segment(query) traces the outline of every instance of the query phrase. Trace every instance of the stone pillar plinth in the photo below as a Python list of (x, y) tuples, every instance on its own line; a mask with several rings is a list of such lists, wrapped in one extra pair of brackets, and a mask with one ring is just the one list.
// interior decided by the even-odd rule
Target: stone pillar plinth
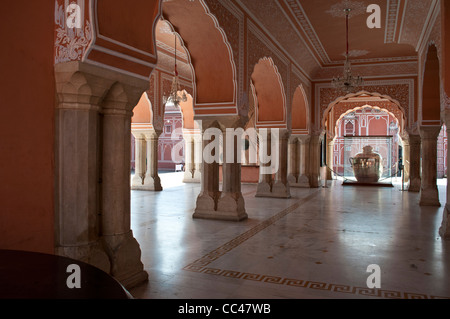
[(440, 132), (440, 126), (426, 127), (422, 126), (420, 129), (422, 162), (422, 176), (420, 194), (420, 206), (440, 206), (438, 189), (436, 184), (437, 178), (437, 139)]
[(410, 152), (409, 174), (410, 178), (408, 190), (410, 192), (419, 192), (421, 185), (420, 165), (421, 159), (421, 140), (420, 135), (409, 134), (409, 139)]

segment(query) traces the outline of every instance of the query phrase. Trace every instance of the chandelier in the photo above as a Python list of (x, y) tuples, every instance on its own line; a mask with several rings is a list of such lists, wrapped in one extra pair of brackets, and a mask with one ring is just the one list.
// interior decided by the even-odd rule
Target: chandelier
[(177, 38), (178, 37), (174, 36), (175, 40), (175, 44), (174, 49), (175, 55), (174, 76), (172, 80), (171, 90), (169, 94), (169, 96), (163, 96), (163, 102), (164, 104), (168, 103), (172, 103), (176, 108), (180, 108), (180, 102), (185, 102), (187, 101), (187, 97), (185, 92), (184, 90), (180, 96), (179, 92), (181, 91), (181, 88), (179, 80), (179, 75), (177, 69)]
[(348, 29), (348, 24), (349, 14), (352, 9), (345, 9), (346, 21), (346, 51), (343, 76), (341, 77), (333, 78), (332, 83), (333, 87), (344, 91), (348, 93), (353, 92), (355, 88), (362, 85), (363, 81), (362, 77), (358, 76), (353, 76), (351, 72), (351, 64), (349, 60), (349, 52)]

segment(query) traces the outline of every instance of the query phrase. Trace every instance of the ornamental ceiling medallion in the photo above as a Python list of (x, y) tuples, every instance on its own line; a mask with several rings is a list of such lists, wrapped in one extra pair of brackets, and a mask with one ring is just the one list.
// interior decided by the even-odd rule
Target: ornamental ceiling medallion
[(367, 6), (363, 2), (359, 1), (345, 0), (343, 1), (335, 4), (331, 6), (329, 10), (325, 12), (335, 17), (344, 17), (346, 16), (345, 9), (350, 9), (349, 18), (351, 18), (366, 13)]

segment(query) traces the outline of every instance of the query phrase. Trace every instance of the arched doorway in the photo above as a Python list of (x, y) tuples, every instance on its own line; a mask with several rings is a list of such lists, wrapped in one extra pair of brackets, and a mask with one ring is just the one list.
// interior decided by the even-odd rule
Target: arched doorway
[[(400, 137), (407, 123), (404, 110), (396, 100), (388, 96), (369, 92), (363, 91), (335, 99), (336, 100), (328, 106), (321, 123), (326, 127), (327, 141), (327, 166), (329, 171), (333, 171), (334, 175), (346, 178), (353, 175), (353, 170), (348, 159), (363, 151), (361, 143), (372, 143), (377, 148), (389, 149), (389, 164), (385, 162), (385, 167), (390, 167), (382, 175), (386, 178), (396, 175), (401, 164), (399, 160), (401, 154), (403, 162), (403, 142)], [(372, 136), (378, 138), (378, 142), (363, 139)], [(345, 140), (350, 145), (345, 145)], [(356, 143), (352, 146), (351, 141)]]
[(385, 109), (367, 104), (366, 105), (349, 110), (342, 114), (336, 122), (335, 134), (333, 148), (333, 171), (336, 175), (345, 179), (355, 181), (355, 174), (352, 166), (351, 159), (358, 154), (363, 152), (364, 147), (371, 146), (374, 153), (380, 155), (382, 169), (379, 182), (386, 182), (390, 183), (392, 178), (399, 176), (402, 163), (403, 146), (400, 136), (399, 121), (393, 113)]

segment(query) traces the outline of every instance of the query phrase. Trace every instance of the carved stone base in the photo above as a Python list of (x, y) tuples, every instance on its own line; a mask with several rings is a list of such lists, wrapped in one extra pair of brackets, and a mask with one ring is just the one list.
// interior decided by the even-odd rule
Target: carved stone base
[(221, 221), (236, 221), (234, 222), (242, 221), (248, 218), (248, 216), (245, 212), (233, 211), (224, 211), (214, 210), (210, 211), (198, 209), (197, 208), (194, 214), (193, 213), (193, 218), (198, 219), (223, 220)]
[(308, 177), (306, 175), (302, 175), (298, 177), (298, 181), (295, 183), (289, 183), (290, 188), (291, 187), (298, 188), (310, 188), (310, 185)]
[(195, 171), (192, 175), (192, 172), (185, 172), (183, 179), (183, 183), (200, 183), (201, 181), (201, 174), (196, 172)]
[(291, 198), (289, 184), (284, 184), (281, 182), (275, 182), (272, 187), (266, 182), (259, 182), (257, 188), (256, 197), (260, 197), (281, 198)]
[(247, 219), (248, 217), (245, 210), (245, 205), (244, 200), (241, 193), (232, 194), (232, 193), (222, 194), (222, 197), (218, 198), (217, 209), (215, 209), (215, 202), (213, 197), (209, 195), (205, 194), (198, 197), (195, 211), (192, 218), (199, 219), (210, 219), (214, 220), (235, 221), (241, 221)]
[(103, 246), (100, 242), (96, 242), (81, 246), (62, 246), (56, 247), (55, 253), (58, 255), (67, 257), (87, 263), (91, 265), (100, 269), (109, 274), (111, 269), (111, 266), (109, 258)]
[(282, 182), (275, 182), (272, 187), (272, 192), (273, 196), (271, 197), (284, 198), (289, 198), (291, 197), (289, 184), (287, 182), (286, 184)]
[(415, 179), (410, 179), (408, 190), (410, 192), (420, 192), (421, 184), (421, 179), (419, 178), (413, 178)]
[(428, 189), (427, 190), (421, 189), (420, 200), (419, 205), (422, 206), (433, 206), (440, 207), (441, 205), (439, 201), (439, 194), (438, 190), (436, 185), (436, 187)]
[(155, 177), (155, 178), (148, 176), (146, 176), (144, 180), (144, 184), (138, 185), (132, 184), (131, 189), (134, 190), (153, 191), (161, 191), (163, 190), (159, 176)]
[(141, 260), (141, 252), (140, 247), (137, 241), (133, 236), (131, 229), (128, 233), (124, 234), (103, 237), (104, 244), (105, 246), (111, 262), (111, 270), (110, 274), (122, 284), (125, 288), (129, 289), (148, 280), (148, 275), (144, 270)]
[(297, 179), (293, 174), (289, 174), (287, 178), (289, 185), (292, 185), (290, 186), (297, 184)]

